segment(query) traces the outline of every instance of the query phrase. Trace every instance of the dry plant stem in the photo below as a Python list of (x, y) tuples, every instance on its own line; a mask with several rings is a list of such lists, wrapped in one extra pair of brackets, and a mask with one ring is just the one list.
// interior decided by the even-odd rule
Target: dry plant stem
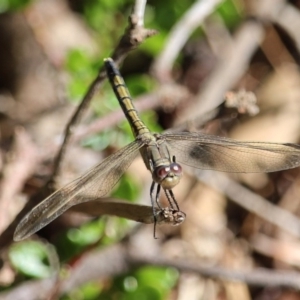
[(300, 256), (300, 244), (298, 240), (292, 240), (276, 239), (261, 233), (257, 233), (252, 236), (250, 241), (251, 243), (251, 247), (256, 251), (275, 260), (280, 261), (284, 263), (293, 267), (299, 268), (300, 264), (299, 262)]
[(159, 81), (164, 82), (168, 81), (172, 81), (172, 77), (171, 72), (174, 61), (183, 47), (186, 42), (192, 33), (203, 21), (208, 15), (210, 15), (223, 0), (198, 0), (183, 16), (176, 24), (173, 28), (166, 42), (166, 46), (162, 52), (155, 61), (153, 65), (153, 72)]
[[(78, 128), (74, 134), (72, 139), (72, 143), (78, 141), (92, 134), (100, 132), (107, 128), (110, 128), (116, 125), (124, 119), (124, 115), (123, 111), (119, 108), (106, 116), (100, 119), (96, 120), (90, 124), (81, 128)], [(151, 94), (142, 96), (134, 102), (136, 109), (140, 112), (158, 107), (160, 104), (160, 99), (156, 93)]]
[(41, 158), (38, 154), (38, 150), (32, 142), (26, 131), (20, 127), (16, 131), (15, 136), (15, 140), (14, 147), (9, 155), (12, 159), (8, 161), (4, 167), (2, 179), (0, 189), (0, 235), (9, 222), (10, 208), (14, 202), (13, 200), (22, 190), (26, 180), (33, 174), (36, 166)]
[[(112, 57), (118, 65), (123, 61), (126, 55), (130, 50), (134, 49), (147, 38), (157, 33), (156, 31), (143, 28), (143, 15), (145, 7), (146, 1), (136, 0), (135, 10), (129, 18), (129, 24), (112, 55)], [(75, 126), (79, 123), (90, 102), (95, 94), (100, 88), (106, 76), (105, 70), (103, 66), (102, 66), (97, 76), (88, 89), (88, 90), (73, 116), (69, 122), (65, 130), (65, 134), (63, 143), (59, 152), (55, 159), (54, 166), (54, 170), (51, 178), (49, 182), (50, 185), (54, 183), (56, 178), (60, 171), (61, 163), (68, 145)]]
[(82, 101), (78, 107), (75, 113), (70, 120), (66, 127), (64, 135), (64, 140), (62, 145), (56, 157), (55, 157), (53, 173), (50, 179), (48, 185), (52, 185), (56, 179), (57, 176), (60, 172), (61, 163), (65, 154), (68, 144), (75, 126), (79, 123), (83, 114), (88, 106), (91, 100), (94, 95), (99, 89), (105, 78), (105, 72), (102, 67), (97, 77), (93, 82), (89, 88), (87, 92)]
[[(184, 102), (190, 95), (190, 94), (185, 87), (172, 83), (174, 84), (162, 85), (155, 91), (153, 93), (144, 95), (135, 100), (134, 104), (135, 104), (136, 109), (140, 112), (157, 108), (157, 107), (161, 107), (164, 109), (172, 109), (180, 103)], [(107, 128), (115, 126), (125, 118), (121, 108), (100, 119), (96, 120), (90, 124), (84, 127), (77, 129), (72, 138), (72, 142), (75, 142), (94, 133), (98, 133), (102, 131)]]
[(43, 280), (35, 281), (28, 281), (11, 290), (10, 292), (5, 293), (0, 293), (0, 299), (3, 300), (10, 300), (12, 299), (17, 300), (22, 300), (26, 299), (37, 300), (44, 299), (41, 297), (41, 293), (43, 293), (43, 295), (47, 295), (52, 292), (53, 287), (56, 283), (56, 278), (52, 278)]
[(197, 174), (198, 179), (226, 195), (233, 201), (242, 207), (274, 225), (300, 239), (300, 219), (294, 215), (287, 211), (279, 207), (274, 205), (267, 201), (263, 198), (252, 192), (235, 181), (223, 174), (211, 171), (202, 171)]
[[(264, 54), (274, 69), (275, 70), (284, 63), (287, 64), (293, 64), (297, 65), (294, 59), (285, 46), (276, 30), (273, 26), (269, 26), (266, 36), (265, 41), (261, 44), (261, 48)], [(276, 49), (276, 51), (273, 50)]]
[(147, 0), (137, 0), (139, 1), (135, 1), (134, 7), (133, 11), (137, 18), (137, 26), (142, 27), (144, 26), (144, 16), (146, 5)]
[(293, 39), (294, 40), (298, 50), (299, 53), (300, 51), (300, 33), (298, 29), (299, 27), (300, 29), (300, 14), (298, 9), (292, 5), (288, 4), (286, 4), (279, 15), (274, 21), (275, 22), (287, 31), (287, 32)]
[(47, 294), (49, 294), (44, 296), (45, 299), (50, 300), (54, 299), (58, 299), (59, 290), (60, 284), (60, 264), (58, 255), (54, 246), (46, 241), (44, 240), (40, 240), (40, 242), (42, 242), (46, 248), (49, 264), (51, 268), (52, 278), (55, 279), (55, 283), (53, 280), (53, 285), (52, 287)]
[[(300, 274), (293, 272), (277, 272), (273, 270), (259, 269), (261, 270), (235, 271), (220, 267), (213, 267), (190, 261), (177, 259), (175, 260), (164, 258), (158, 253), (154, 256), (141, 256), (138, 249), (134, 248), (130, 252), (129, 247), (125, 247), (120, 244), (107, 248), (100, 252), (92, 252), (87, 255), (81, 260), (73, 271), (70, 277), (64, 282), (63, 287), (64, 292), (68, 291), (79, 285), (89, 281), (97, 279), (100, 277), (114, 276), (118, 274), (123, 273), (135, 266), (153, 265), (160, 266), (173, 267), (177, 268), (181, 271), (194, 272), (205, 277), (209, 277), (227, 280), (240, 281), (257, 286), (282, 286), (300, 289)], [(100, 269), (99, 265), (103, 266)], [(104, 262), (110, 262), (109, 264)]]
[(257, 49), (264, 36), (264, 31), (262, 25), (255, 21), (251, 20), (243, 24), (239, 31), (234, 38), (232, 47), (228, 48), (226, 54), (221, 59), (216, 69), (206, 81), (203, 88), (195, 98), (194, 102), (180, 117), (179, 122), (181, 123), (198, 118), (199, 118), (220, 105), (224, 100), (225, 92), (229, 90), (232, 86), (244, 73), (248, 67), (249, 61), (253, 54)]
[[(222, 50), (226, 53), (221, 60), (217, 67), (209, 77), (204, 84), (204, 88), (200, 90), (194, 101), (194, 105), (190, 106), (181, 116), (178, 122), (181, 123), (200, 118), (210, 111), (219, 106), (224, 100), (224, 95), (246, 71), (252, 56), (258, 48), (265, 35), (265, 31), (262, 23), (256, 20), (252, 19), (243, 23), (233, 38), (233, 42), (228, 49)], [(284, 1), (280, 0), (262, 0), (250, 2), (255, 6), (254, 15), (259, 19), (265, 21), (275, 20), (280, 13)]]
[(196, 262), (178, 259), (174, 260), (164, 258), (158, 255), (154, 257), (140, 257), (136, 256), (131, 258), (134, 265), (153, 265), (158, 266), (173, 267), (183, 272), (189, 272), (196, 273), (204, 277), (219, 279), (229, 281), (236, 281), (245, 283), (249, 285), (264, 287), (270, 286), (275, 287), (283, 287), (294, 288), (300, 291), (300, 274), (296, 272), (282, 271), (277, 271), (265, 269), (259, 269), (244, 271), (239, 271), (227, 269), (222, 267), (208, 266)]
[[(130, 252), (129, 248), (120, 243), (109, 247), (101, 251), (93, 251), (84, 256), (70, 271), (69, 278), (60, 282), (60, 294), (68, 292), (88, 282), (115, 276), (123, 274), (134, 267), (141, 267), (145, 265), (172, 267), (176, 268), (182, 272), (192, 272), (204, 277), (219, 279), (229, 281), (239, 281), (250, 285), (263, 287), (270, 286), (293, 288), (299, 290), (300, 288), (300, 274), (292, 271), (278, 271), (263, 269), (244, 271), (240, 271), (232, 270), (220, 267), (210, 266), (192, 261), (178, 259), (174, 260), (161, 257), (161, 254), (157, 253), (157, 255), (145, 256), (138, 255), (138, 248), (134, 252)], [(0, 293), (0, 300), (40, 299), (40, 290), (45, 294), (50, 292), (54, 281), (52, 279), (26, 282), (7, 293)]]
[(219, 50), (224, 48), (225, 47), (231, 47), (232, 42), (232, 38), (230, 33), (223, 20), (219, 14), (215, 13), (214, 15), (207, 18), (203, 23), (202, 27), (209, 46), (211, 50), (216, 58), (221, 58), (224, 54), (224, 52)]

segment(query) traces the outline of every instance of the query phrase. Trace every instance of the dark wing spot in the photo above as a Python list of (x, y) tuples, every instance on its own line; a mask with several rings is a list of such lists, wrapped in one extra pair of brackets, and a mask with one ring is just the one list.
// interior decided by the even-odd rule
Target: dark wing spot
[(215, 154), (211, 152), (211, 148), (208, 146), (201, 144), (203, 145), (196, 145), (193, 147), (191, 149), (189, 153), (190, 158), (193, 160), (197, 161), (201, 161), (203, 166), (208, 166), (212, 168), (215, 164), (214, 156)]

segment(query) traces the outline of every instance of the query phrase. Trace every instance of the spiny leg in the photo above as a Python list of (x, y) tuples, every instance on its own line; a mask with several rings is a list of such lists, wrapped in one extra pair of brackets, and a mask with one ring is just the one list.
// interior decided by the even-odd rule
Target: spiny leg
[(172, 191), (173, 190), (169, 190), (171, 196), (173, 201), (173, 203), (175, 203), (176, 208), (179, 212), (180, 210), (179, 206), (175, 198), (175, 196)]
[(180, 211), (180, 209), (178, 204), (172, 191), (173, 190), (166, 190), (168, 189), (164, 190), (169, 203), (171, 208), (174, 210)]
[(165, 189), (164, 191), (168, 201), (171, 208), (171, 209), (175, 209), (174, 208), (170, 194), (169, 195), (169, 190), (167, 190)]
[(162, 208), (159, 201), (159, 197), (161, 188), (161, 185), (159, 184), (157, 184), (156, 199), (155, 200), (158, 208), (161, 210)]
[(156, 199), (154, 202), (153, 194), (155, 186), (155, 182), (153, 180), (150, 188), (150, 195), (151, 203), (153, 212), (154, 220), (155, 218), (155, 205)]
[[(153, 235), (154, 239), (158, 239), (157, 238), (155, 234), (156, 234), (157, 217), (156, 218), (155, 203), (159, 204), (157, 202), (157, 199), (159, 195), (159, 185), (158, 185), (156, 194), (156, 198), (154, 202), (153, 196), (153, 192), (155, 187), (155, 182), (153, 181), (151, 185), (150, 192), (150, 197), (152, 206), (154, 222), (154, 230)], [(161, 209), (161, 208), (158, 204), (159, 208)]]

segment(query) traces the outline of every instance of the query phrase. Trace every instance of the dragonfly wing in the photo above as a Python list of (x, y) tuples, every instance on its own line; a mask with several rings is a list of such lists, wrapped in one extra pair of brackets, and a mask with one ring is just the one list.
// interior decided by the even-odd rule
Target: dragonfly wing
[(80, 203), (90, 201), (105, 195), (114, 187), (124, 172), (130, 165), (139, 152), (137, 151), (144, 145), (138, 141), (135, 141), (108, 157), (95, 167), (82, 176), (68, 184), (64, 187), (56, 191), (35, 207), (21, 220), (16, 229), (14, 236), (14, 240), (20, 240), (25, 238), (38, 231), (71, 207)]
[(167, 133), (163, 135), (169, 146), (171, 152), (176, 158), (180, 162), (189, 166), (202, 169), (210, 169), (227, 172), (243, 172), (247, 173), (256, 172), (271, 172), (293, 168), (300, 166), (300, 145), (286, 143), (286, 144), (258, 142), (249, 142), (239, 141), (227, 138), (196, 133), (181, 132), (183, 133)]

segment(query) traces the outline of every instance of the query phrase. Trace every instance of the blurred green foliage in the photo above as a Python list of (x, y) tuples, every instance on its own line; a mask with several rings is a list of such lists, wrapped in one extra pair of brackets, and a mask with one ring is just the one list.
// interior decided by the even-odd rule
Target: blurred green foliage
[(48, 250), (45, 244), (37, 241), (32, 241), (27, 241), (21, 242), (12, 245), (9, 252), (9, 258), (12, 264), (15, 268), (17, 270), (22, 274), (28, 277), (35, 278), (46, 278), (50, 276), (51, 270), (48, 261), (47, 263), (48, 257)]
[(136, 199), (140, 192), (139, 183), (134, 180), (130, 175), (124, 174), (122, 179), (119, 183), (117, 187), (112, 193), (112, 197), (122, 199), (126, 194), (126, 200), (128, 200), (132, 202)]
[(97, 73), (99, 67), (96, 63), (92, 58), (87, 52), (81, 49), (71, 49), (68, 54), (65, 61), (65, 67), (66, 71), (70, 74), (71, 78), (69, 82), (68, 89), (68, 97), (71, 101), (78, 102), (81, 100), (89, 85), (95, 77)]
[(80, 288), (73, 291), (72, 294), (65, 295), (62, 300), (80, 299), (99, 300), (111, 300), (115, 299), (122, 300), (162, 300), (166, 299), (171, 290), (176, 284), (179, 274), (175, 269), (149, 266), (141, 268), (134, 271), (115, 278), (110, 282), (102, 286), (98, 283), (89, 283)]
[(0, 13), (12, 11), (21, 10), (27, 6), (33, 0), (0, 0)]
[(66, 232), (61, 233), (57, 238), (55, 242), (58, 255), (59, 255), (61, 262), (66, 263), (70, 261), (76, 256), (80, 254), (86, 247), (94, 244), (100, 241), (104, 234), (105, 226), (106, 226), (105, 222), (105, 218), (99, 218), (92, 221), (88, 222), (77, 228), (70, 229)]
[(79, 288), (74, 290), (66, 295), (62, 296), (61, 299), (62, 300), (72, 300), (76, 299), (93, 300), (97, 300), (101, 294), (102, 288), (101, 283), (97, 282), (90, 282)]

